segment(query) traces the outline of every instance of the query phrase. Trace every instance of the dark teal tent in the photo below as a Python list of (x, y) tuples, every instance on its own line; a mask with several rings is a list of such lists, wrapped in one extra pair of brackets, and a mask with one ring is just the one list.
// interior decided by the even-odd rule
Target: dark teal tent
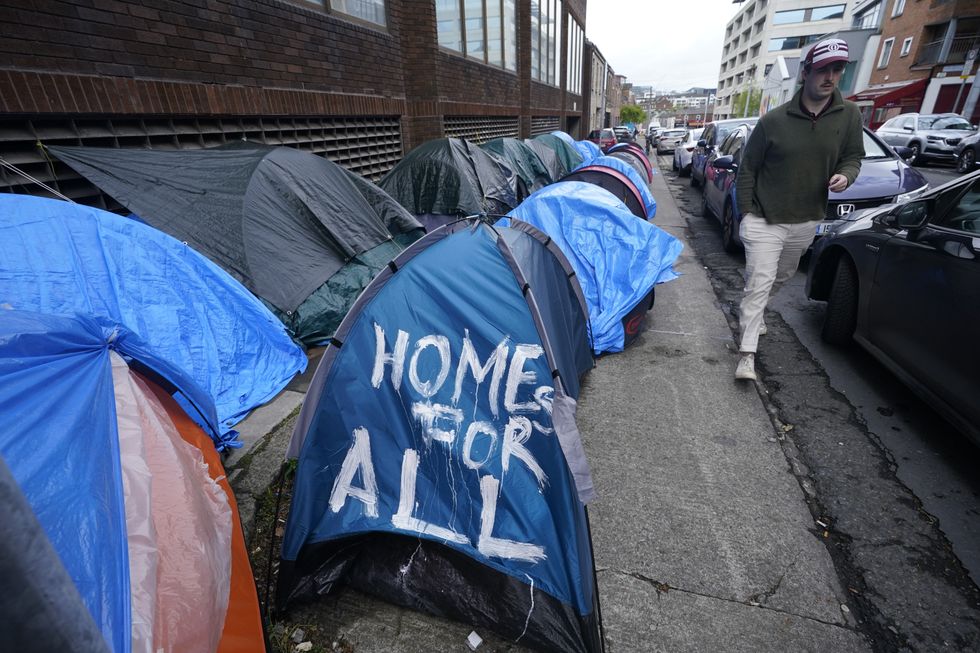
[(210, 149), (169, 151), (115, 148), (53, 147), (49, 150), (148, 224), (184, 242), (222, 267), (263, 301), (306, 345), (328, 340), (354, 300), (380, 268), (423, 233), (417, 220), (376, 186), (324, 158), (296, 149), (244, 142)]
[(524, 141), (536, 151), (545, 163), (552, 175), (553, 179), (557, 180), (583, 163), (583, 157), (573, 146), (568, 144), (565, 140), (553, 134), (544, 134)]
[(533, 149), (521, 140), (514, 138), (497, 138), (481, 145), (480, 147), (506, 162), (517, 174), (524, 185), (528, 194), (532, 193), (541, 188), (555, 181), (538, 155)]

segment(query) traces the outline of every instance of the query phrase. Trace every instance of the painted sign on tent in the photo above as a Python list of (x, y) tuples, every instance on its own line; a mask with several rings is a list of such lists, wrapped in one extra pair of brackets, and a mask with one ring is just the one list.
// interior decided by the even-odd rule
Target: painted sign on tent
[[(549, 334), (560, 334), (563, 319), (537, 307), (574, 298), (567, 274), (555, 275), (565, 285), (537, 283), (537, 295), (507, 239), (485, 223), (471, 222), (440, 229), (408, 249), (365, 293), (349, 315), (317, 373), (293, 442), (299, 457), (294, 493), (283, 545), (279, 602), (348, 584), (395, 602), (493, 629), (501, 635), (548, 651), (600, 651), (591, 549), (583, 500), (592, 497), (591, 485), (574, 422), (575, 398), (567, 394), (559, 371), (570, 367), (554, 357), (568, 347), (553, 347)], [(555, 256), (545, 248), (543, 235), (535, 256)], [(589, 352), (583, 326), (580, 349)]]

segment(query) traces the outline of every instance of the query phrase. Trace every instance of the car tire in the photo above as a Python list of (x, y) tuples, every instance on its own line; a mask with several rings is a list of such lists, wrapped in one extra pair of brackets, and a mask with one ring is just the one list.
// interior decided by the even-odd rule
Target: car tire
[(921, 149), (921, 145), (916, 142), (911, 142), (908, 146), (912, 151), (908, 161), (911, 166), (919, 166), (924, 164), (924, 160)]
[(838, 260), (828, 299), (821, 335), (822, 339), (829, 344), (840, 345), (848, 344), (852, 339), (856, 324), (858, 300), (858, 284), (857, 273), (851, 260), (844, 255)]
[(957, 159), (956, 166), (956, 171), (961, 174), (967, 173), (973, 170), (976, 165), (976, 153), (972, 148), (968, 147), (961, 152)]
[(679, 172), (679, 176), (682, 177), (690, 176), (691, 174), (691, 167), (692, 166), (688, 165), (681, 168), (680, 168)]
[(675, 171), (679, 171), (679, 170), (676, 157), (675, 156), (672, 160), (672, 169)]
[(741, 248), (735, 234), (737, 227), (735, 223), (733, 207), (731, 202), (726, 202), (723, 213), (722, 220), (722, 243), (724, 251), (733, 254), (738, 252)]
[(690, 174), (690, 185), (694, 188), (698, 188), (700, 185), (699, 181), (693, 173), (693, 164), (692, 167)]

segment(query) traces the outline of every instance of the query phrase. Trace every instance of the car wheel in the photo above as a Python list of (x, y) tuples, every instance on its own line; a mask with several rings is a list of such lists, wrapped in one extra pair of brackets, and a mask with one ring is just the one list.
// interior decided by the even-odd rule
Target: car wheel
[(971, 148), (967, 148), (962, 151), (957, 159), (956, 169), (958, 173), (963, 174), (972, 171), (976, 164), (976, 152)]
[(672, 159), (672, 167), (674, 171), (678, 171), (679, 170), (676, 157)]
[(699, 181), (693, 173), (693, 165), (691, 170), (690, 177), (690, 185), (695, 188), (698, 188), (700, 185)]
[(856, 324), (858, 297), (858, 286), (857, 273), (851, 260), (845, 256), (839, 259), (837, 265), (828, 300), (821, 336), (824, 341), (831, 344), (842, 345), (849, 343), (852, 339)]
[(723, 249), (729, 253), (737, 253), (740, 249), (739, 243), (736, 239), (735, 231), (738, 227), (735, 223), (732, 202), (726, 202), (722, 219), (722, 239)]
[(689, 163), (688, 165), (681, 168), (680, 168), (679, 172), (679, 176), (683, 177), (691, 175), (691, 166)]
[(919, 143), (914, 142), (909, 144), (909, 149), (911, 150), (911, 154), (909, 158), (909, 164), (914, 166), (917, 165), (921, 165), (924, 163), (921, 151), (921, 147)]

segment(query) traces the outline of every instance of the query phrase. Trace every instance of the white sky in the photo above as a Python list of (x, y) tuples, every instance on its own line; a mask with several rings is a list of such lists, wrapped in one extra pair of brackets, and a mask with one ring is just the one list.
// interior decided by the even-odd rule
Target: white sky
[(690, 87), (717, 87), (725, 26), (744, 5), (725, 0), (588, 0), (586, 21), (586, 38), (595, 44), (615, 73), (625, 75), (632, 85), (652, 86), (659, 90), (684, 90)]

